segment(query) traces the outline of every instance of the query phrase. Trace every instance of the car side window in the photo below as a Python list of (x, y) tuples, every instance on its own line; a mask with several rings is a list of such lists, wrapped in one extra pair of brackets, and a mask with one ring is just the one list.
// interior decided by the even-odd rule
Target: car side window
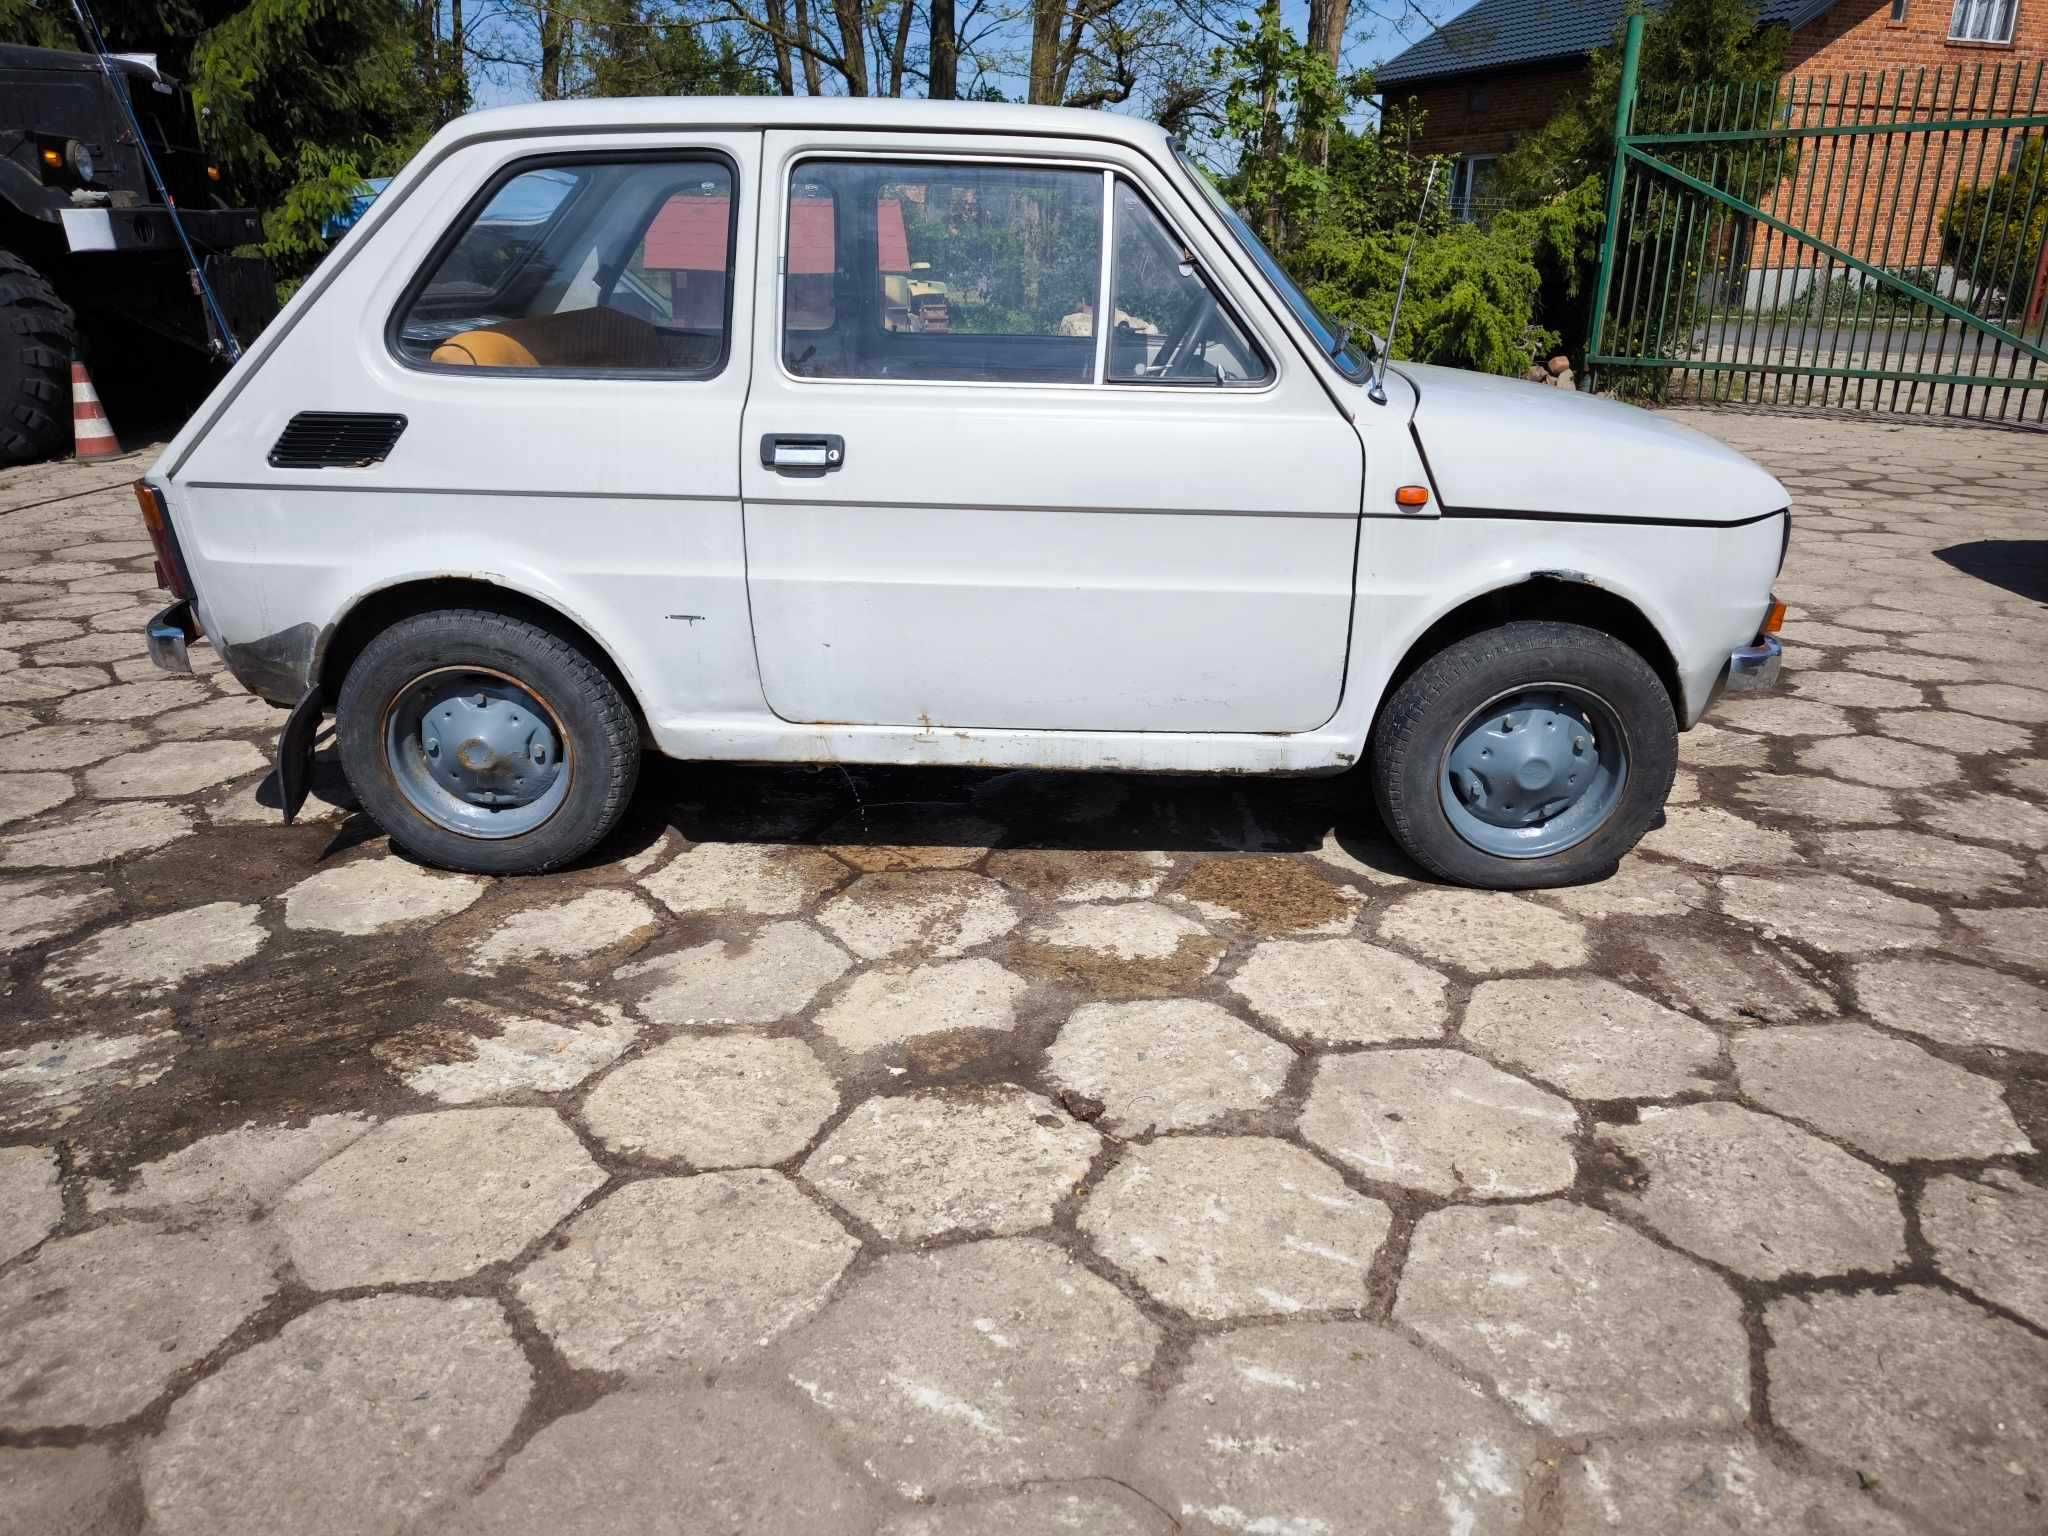
[(787, 368), (810, 377), (1084, 384), (1093, 381), (1096, 350), (1094, 312), (1101, 283), (1103, 184), (1101, 172), (945, 162), (809, 161), (794, 168), (788, 206), (782, 345)]
[(580, 160), (534, 166), (502, 178), (472, 210), (402, 309), (394, 329), (394, 345), (403, 359), (416, 365), (510, 371), (706, 377), (719, 372), (727, 354), (733, 265), (733, 182), (726, 162), (699, 158), (636, 159), (614, 162)]
[(1272, 375), (1268, 361), (1228, 312), (1191, 256), (1130, 183), (1119, 179), (1115, 187), (1111, 319), (1104, 377), (1111, 383), (1242, 385), (1262, 383)]

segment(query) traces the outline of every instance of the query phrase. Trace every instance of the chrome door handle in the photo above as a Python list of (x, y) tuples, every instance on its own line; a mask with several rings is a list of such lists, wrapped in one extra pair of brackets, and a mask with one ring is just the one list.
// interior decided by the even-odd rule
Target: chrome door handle
[(800, 434), (770, 433), (762, 436), (760, 448), (762, 465), (779, 472), (819, 475), (838, 469), (844, 463), (845, 447), (843, 437), (833, 434)]

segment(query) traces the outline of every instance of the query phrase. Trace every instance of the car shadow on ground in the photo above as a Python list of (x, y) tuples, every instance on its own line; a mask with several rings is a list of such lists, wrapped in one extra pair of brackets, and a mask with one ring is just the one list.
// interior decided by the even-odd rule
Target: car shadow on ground
[(1935, 557), (1960, 572), (2003, 589), (2028, 600), (2048, 605), (2048, 539), (2024, 540), (1980, 540), (1934, 551)]

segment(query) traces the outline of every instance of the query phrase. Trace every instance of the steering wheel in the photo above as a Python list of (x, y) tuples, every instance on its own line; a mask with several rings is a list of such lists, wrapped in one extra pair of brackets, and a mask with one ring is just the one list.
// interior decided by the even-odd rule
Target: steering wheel
[(1160, 376), (1166, 378), (1195, 378), (1213, 374), (1214, 370), (1202, 357), (1195, 343), (1204, 333), (1219, 308), (1213, 294), (1205, 292), (1188, 321), (1173, 338), (1167, 349), (1167, 361), (1160, 371)]

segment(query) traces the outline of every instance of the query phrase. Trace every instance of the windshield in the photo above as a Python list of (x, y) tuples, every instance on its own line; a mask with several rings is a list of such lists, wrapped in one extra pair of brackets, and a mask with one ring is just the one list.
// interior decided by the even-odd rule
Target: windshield
[(1274, 285), (1319, 346), (1349, 376), (1362, 380), (1368, 370), (1363, 349), (1340, 327), (1328, 320), (1283, 268), (1246, 221), (1215, 188), (1204, 171), (1176, 146), (1175, 154), (1246, 252)]

